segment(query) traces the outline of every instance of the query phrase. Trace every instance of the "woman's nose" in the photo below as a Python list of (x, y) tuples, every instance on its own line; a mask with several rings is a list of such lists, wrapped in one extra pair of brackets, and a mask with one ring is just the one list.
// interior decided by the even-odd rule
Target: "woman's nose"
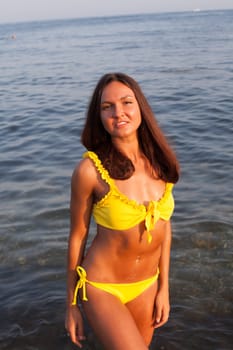
[(117, 105), (114, 105), (113, 111), (113, 115), (115, 118), (119, 118), (120, 117), (124, 114), (122, 106), (119, 104), (115, 104)]

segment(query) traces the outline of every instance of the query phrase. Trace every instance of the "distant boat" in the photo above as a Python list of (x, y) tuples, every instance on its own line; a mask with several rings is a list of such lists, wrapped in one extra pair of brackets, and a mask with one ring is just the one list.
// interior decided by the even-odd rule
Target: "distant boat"
[(197, 8), (193, 9), (193, 12), (200, 12), (201, 11), (200, 8)]

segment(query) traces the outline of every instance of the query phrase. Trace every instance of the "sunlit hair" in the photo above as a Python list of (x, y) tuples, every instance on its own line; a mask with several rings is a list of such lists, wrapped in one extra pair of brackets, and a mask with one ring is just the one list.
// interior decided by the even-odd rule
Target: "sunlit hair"
[(130, 88), (134, 93), (140, 109), (142, 121), (138, 130), (138, 137), (140, 148), (149, 161), (157, 176), (165, 181), (176, 183), (179, 177), (179, 167), (177, 159), (166, 138), (159, 127), (152, 110), (138, 83), (131, 77), (122, 73), (108, 73), (101, 77), (95, 88), (88, 107), (84, 128), (81, 137), (82, 144), (90, 151), (96, 152), (101, 160), (105, 168), (108, 170), (111, 177), (117, 179), (125, 179), (130, 177), (134, 171), (133, 163), (113, 145), (110, 134), (104, 128), (101, 119), (101, 99), (104, 88), (109, 84), (114, 81), (120, 82)]

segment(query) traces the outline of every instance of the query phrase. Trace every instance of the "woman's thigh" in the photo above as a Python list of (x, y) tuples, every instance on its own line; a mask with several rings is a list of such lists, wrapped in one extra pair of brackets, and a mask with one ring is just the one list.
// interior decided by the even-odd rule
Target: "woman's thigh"
[(126, 305), (122, 304), (120, 300), (111, 294), (98, 289), (90, 285), (87, 285), (87, 291), (88, 301), (83, 302), (83, 308), (87, 318), (96, 335), (107, 350), (120, 350), (124, 349), (131, 350), (147, 350), (148, 348), (136, 325), (134, 318)]
[(157, 293), (158, 285), (157, 280), (153, 285), (148, 288), (136, 298), (128, 303), (126, 305), (131, 314), (135, 321), (136, 325), (146, 344), (149, 346), (154, 333), (153, 318), (155, 303)]

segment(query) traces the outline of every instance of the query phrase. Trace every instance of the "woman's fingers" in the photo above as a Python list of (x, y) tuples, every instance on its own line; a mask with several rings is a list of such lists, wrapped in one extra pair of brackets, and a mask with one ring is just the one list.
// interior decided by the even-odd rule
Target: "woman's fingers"
[(163, 309), (161, 308), (157, 308), (155, 313), (154, 322), (153, 324), (154, 328), (158, 328), (160, 327), (168, 321), (169, 315), (169, 311), (164, 308)]

